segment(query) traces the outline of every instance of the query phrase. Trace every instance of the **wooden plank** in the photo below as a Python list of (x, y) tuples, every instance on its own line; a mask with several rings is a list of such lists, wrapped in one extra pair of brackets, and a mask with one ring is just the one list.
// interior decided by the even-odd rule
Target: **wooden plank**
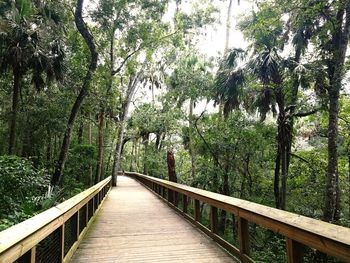
[(350, 229), (303, 216), (280, 210), (270, 207), (235, 198), (222, 195), (172, 182), (135, 173), (125, 173), (135, 178), (141, 178), (156, 182), (160, 185), (164, 186), (195, 199), (199, 200), (208, 204), (224, 210), (275, 232), (326, 253), (346, 262), (349, 262), (350, 256)]
[[(220, 263), (225, 262), (237, 262), (224, 250), (213, 241), (187, 221), (183, 220), (182, 216), (175, 212), (153, 192), (147, 190), (135, 181), (127, 177), (118, 178), (118, 187), (112, 189), (100, 212), (97, 216), (91, 228), (70, 261), (74, 263), (83, 262), (116, 262), (120, 263), (139, 262), (147, 263), (156, 262), (205, 262), (216, 262)], [(142, 217), (136, 215), (142, 213)]]
[[(102, 199), (100, 207), (97, 210), (95, 214), (88, 223), (87, 225), (80, 234), (79, 239), (75, 242), (66, 255), (63, 261), (63, 263), (67, 263), (70, 262), (71, 257), (72, 257), (80, 244), (84, 238), (88, 230), (93, 223), (102, 206), (102, 205), (105, 201), (105, 197), (104, 199)], [(79, 222), (79, 218), (78, 216), (78, 220)]]
[(303, 258), (304, 250), (304, 245), (303, 245), (298, 242), (288, 238), (286, 238), (287, 255), (288, 263), (302, 263), (304, 262)]

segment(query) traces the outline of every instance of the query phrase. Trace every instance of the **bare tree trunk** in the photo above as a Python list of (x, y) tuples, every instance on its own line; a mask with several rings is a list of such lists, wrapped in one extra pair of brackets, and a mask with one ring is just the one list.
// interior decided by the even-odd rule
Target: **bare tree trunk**
[(175, 163), (175, 159), (173, 151), (169, 150), (168, 152), (167, 150), (167, 159), (168, 175), (169, 181), (178, 183), (177, 182), (177, 179)]
[(189, 108), (189, 152), (191, 159), (191, 175), (192, 179), (194, 179), (196, 175), (196, 157), (193, 142), (193, 116), (194, 102), (191, 98)]
[(87, 28), (85, 23), (82, 17), (82, 11), (84, 0), (77, 0), (76, 9), (74, 14), (76, 27), (84, 39), (90, 51), (91, 55), (91, 59), (89, 67), (86, 74), (79, 94), (72, 108), (66, 129), (59, 156), (56, 166), (55, 171), (51, 180), (51, 185), (57, 185), (62, 184), (63, 178), (63, 172), (71, 139), (74, 124), (78, 113), (81, 107), (83, 100), (87, 96), (92, 76), (95, 71), (97, 67), (98, 55), (92, 36)]
[(47, 137), (48, 135), (47, 146), (46, 157), (47, 163), (51, 164), (52, 154), (52, 137), (51, 130), (49, 129), (47, 129)]
[[(92, 128), (91, 121), (89, 121), (88, 126), (88, 144), (91, 145), (92, 145)], [(91, 164), (89, 167), (89, 172), (88, 176), (89, 180), (89, 185), (91, 186), (93, 183), (93, 168)], [(89, 114), (89, 120), (91, 120), (91, 111)]]
[(103, 175), (104, 154), (104, 136), (105, 116), (105, 112), (103, 108), (102, 108), (99, 115), (98, 135), (98, 158), (96, 167), (95, 184), (97, 184), (101, 179)]
[[(328, 114), (329, 112), (328, 135), (328, 160), (327, 177), (324, 212), (324, 220), (330, 222), (339, 220), (340, 216), (340, 192), (338, 168), (337, 143), (338, 133), (339, 96), (342, 83), (345, 58), (348, 44), (350, 27), (350, 4), (348, 1), (345, 9), (340, 9), (337, 14), (337, 26), (339, 30), (334, 33), (333, 40), (336, 47), (333, 55), (334, 67), (334, 72), (330, 79), (330, 85), (328, 93), (329, 99), (329, 107)], [(346, 14), (345, 19), (345, 24), (344, 21), (344, 14)]]
[(78, 133), (78, 144), (83, 144), (83, 139), (84, 123), (82, 119), (80, 122)]
[[(275, 181), (274, 184), (275, 188), (278, 184), (278, 188), (279, 200), (277, 204), (276, 202), (276, 207), (280, 209), (285, 210), (286, 206), (286, 193), (288, 173), (287, 164), (287, 152), (288, 148), (286, 142), (287, 136), (286, 132), (287, 128), (287, 123), (285, 111), (285, 106), (284, 95), (280, 86), (276, 90), (276, 103), (277, 101), (279, 111), (277, 123), (278, 127), (277, 145), (278, 149), (277, 148), (277, 153), (280, 157), (276, 157), (276, 162), (279, 161), (279, 164), (276, 163), (275, 174), (275, 179), (280, 179), (280, 181)], [(276, 168), (281, 169), (281, 178), (276, 178)], [(277, 193), (275, 190), (275, 194)]]
[(122, 107), (122, 112), (120, 122), (119, 132), (116, 146), (114, 164), (113, 163), (112, 178), (112, 184), (113, 186), (117, 186), (117, 173), (119, 169), (121, 159), (123, 142), (124, 138), (124, 132), (126, 123), (126, 119), (131, 101), (134, 95), (135, 90), (140, 79), (144, 72), (140, 71), (136, 76), (132, 77), (130, 77), (129, 82), (128, 88), (126, 94), (126, 98), (124, 103)]
[(279, 185), (280, 179), (280, 169), (281, 163), (280, 159), (281, 155), (280, 152), (280, 148), (281, 147), (277, 146), (277, 153), (275, 161), (274, 181), (274, 191), (275, 203), (275, 207), (279, 209), (280, 207), (280, 189)]
[(225, 44), (224, 53), (227, 53), (229, 44), (230, 37), (231, 21), (231, 12), (232, 8), (233, 0), (229, 0), (229, 3), (227, 11), (226, 29), (226, 33)]
[(19, 72), (19, 70), (13, 69), (14, 81), (13, 87), (12, 106), (11, 118), (9, 128), (9, 143), (8, 154), (13, 154), (14, 152), (15, 143), (16, 139), (16, 129), (19, 100), (20, 87), (21, 75)]
[[(175, 159), (173, 151), (169, 150), (167, 152), (167, 159), (168, 175), (169, 181), (178, 183), (177, 182), (177, 179), (175, 163)], [(168, 196), (169, 194), (168, 200), (175, 205), (177, 205), (177, 195), (174, 200), (174, 193), (172, 190), (168, 189)]]
[(149, 138), (149, 134), (145, 134), (147, 135), (144, 135), (142, 140), (143, 140), (144, 149), (143, 164), (143, 174), (148, 174), (148, 166), (146, 161), (147, 151), (148, 153)]

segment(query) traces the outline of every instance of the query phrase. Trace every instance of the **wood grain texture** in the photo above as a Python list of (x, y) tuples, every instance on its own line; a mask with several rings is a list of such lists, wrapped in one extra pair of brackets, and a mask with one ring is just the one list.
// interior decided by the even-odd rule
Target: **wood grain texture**
[(187, 221), (180, 215), (176, 213), (157, 197), (134, 180), (127, 177), (119, 176), (118, 181), (118, 187), (113, 189), (108, 196), (95, 221), (89, 230), (85, 238), (81, 243), (71, 261), (76, 263), (95, 262), (103, 263), (108, 262), (216, 262), (237, 262), (213, 241)]
[(168, 181), (132, 172), (125, 172), (126, 175), (146, 183), (152, 182), (187, 196), (231, 213), (238, 217), (245, 219), (249, 222), (255, 223), (259, 225), (300, 243), (335, 257), (345, 262), (350, 262), (350, 228), (343, 227), (300, 215), (266, 206), (244, 200), (231, 197)]

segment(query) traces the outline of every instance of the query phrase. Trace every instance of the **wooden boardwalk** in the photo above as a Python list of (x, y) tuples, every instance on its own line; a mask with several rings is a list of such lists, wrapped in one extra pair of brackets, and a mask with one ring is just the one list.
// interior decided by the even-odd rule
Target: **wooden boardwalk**
[(118, 177), (118, 187), (113, 189), (109, 194), (94, 222), (83, 241), (78, 248), (71, 261), (79, 263), (94, 262), (104, 263), (109, 262), (211, 262), (219, 263), (222, 262), (237, 262), (214, 242), (201, 232), (153, 194), (131, 178), (123, 177)]

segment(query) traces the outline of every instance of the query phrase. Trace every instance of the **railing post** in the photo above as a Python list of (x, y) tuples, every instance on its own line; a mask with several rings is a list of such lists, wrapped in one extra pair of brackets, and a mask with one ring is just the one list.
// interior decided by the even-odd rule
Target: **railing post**
[(168, 202), (173, 204), (173, 202), (174, 198), (173, 200), (174, 194), (172, 190), (168, 188), (168, 193), (167, 191), (168, 195), (167, 197), (168, 201)]
[(64, 222), (60, 228), (59, 227), (60, 243), (60, 251), (61, 249), (60, 253), (61, 255), (60, 259), (61, 258), (60, 262), (63, 262), (64, 258), (64, 250), (65, 234), (65, 224)]
[(218, 209), (216, 207), (212, 206), (211, 207), (210, 213), (210, 217), (211, 229), (212, 233), (217, 234), (218, 232)]
[(165, 197), (165, 189), (163, 185), (162, 185), (160, 189), (161, 193), (161, 195), (164, 199)]
[(85, 219), (86, 223), (85, 225), (86, 227), (89, 221), (89, 202), (87, 202), (86, 205), (86, 214)]
[(174, 206), (177, 206), (178, 204), (178, 194), (174, 189), (173, 194), (173, 202)]
[(248, 222), (246, 219), (239, 217), (238, 218), (238, 228), (240, 247), (240, 254), (243, 255), (249, 255), (250, 250), (249, 243), (249, 237)]
[(78, 240), (80, 235), (80, 208), (77, 212), (77, 231), (76, 234), (77, 232), (76, 240)]
[(182, 194), (183, 208), (183, 213), (185, 213), (185, 215), (188, 211), (188, 197), (184, 194)]
[(304, 245), (296, 241), (289, 238), (286, 238), (286, 242), (287, 252), (288, 263), (301, 263), (303, 262), (304, 246)]
[(29, 251), (31, 251), (30, 254), (31, 258), (30, 256), (30, 263), (35, 263), (36, 261), (36, 246), (35, 246)]
[(195, 208), (194, 211), (195, 209), (194, 213), (194, 217), (195, 221), (200, 221), (200, 201), (195, 199), (194, 208)]

